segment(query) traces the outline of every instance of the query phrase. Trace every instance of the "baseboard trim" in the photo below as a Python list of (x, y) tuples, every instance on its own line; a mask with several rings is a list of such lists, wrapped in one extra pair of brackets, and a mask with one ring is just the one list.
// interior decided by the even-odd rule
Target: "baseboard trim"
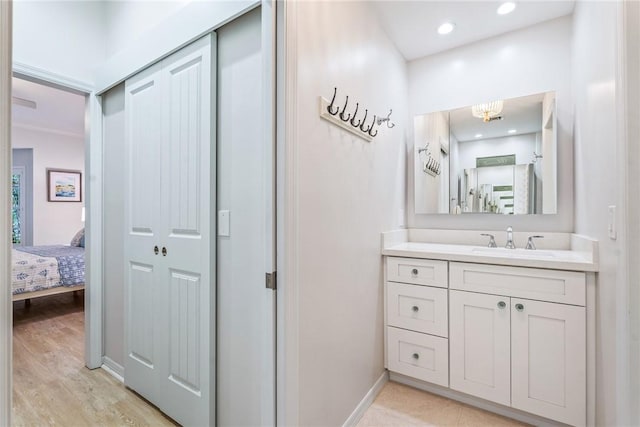
[(103, 363), (100, 367), (124, 384), (124, 367), (106, 356), (103, 356)]
[(352, 413), (347, 419), (343, 425), (343, 427), (349, 427), (356, 426), (368, 408), (369, 408), (384, 386), (389, 380), (389, 374), (386, 370), (379, 378), (356, 407)]
[(515, 409), (507, 407), (478, 398), (444, 387), (428, 383), (399, 374), (390, 372), (389, 381), (396, 382), (453, 400), (484, 410), (516, 420), (521, 422), (540, 427), (551, 427), (566, 426), (566, 424), (556, 422), (531, 414)]

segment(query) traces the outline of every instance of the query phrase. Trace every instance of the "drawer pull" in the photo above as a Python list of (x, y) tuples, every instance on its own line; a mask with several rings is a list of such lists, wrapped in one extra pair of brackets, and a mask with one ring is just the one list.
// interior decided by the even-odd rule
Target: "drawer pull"
[(414, 305), (412, 308), (413, 313), (414, 312), (418, 312), (419, 311), (419, 307)]
[(420, 356), (419, 355), (418, 353), (413, 353), (412, 357), (414, 358), (412, 359), (418, 360)]
[(417, 276), (418, 274), (418, 270), (419, 269), (415, 268), (413, 269), (412, 270), (412, 275)]
[(524, 309), (524, 305), (519, 303), (515, 305), (516, 310), (520, 312), (522, 312)]
[(504, 301), (500, 301), (501, 302), (498, 302), (497, 306), (499, 307), (497, 308), (504, 309), (506, 307), (506, 303)]

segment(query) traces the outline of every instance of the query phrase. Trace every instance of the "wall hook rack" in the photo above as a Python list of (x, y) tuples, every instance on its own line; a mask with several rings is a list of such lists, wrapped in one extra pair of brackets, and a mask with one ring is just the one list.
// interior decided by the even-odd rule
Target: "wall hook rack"
[(441, 163), (432, 156), (429, 147), (429, 142), (422, 148), (418, 148), (418, 155), (424, 152), (426, 155), (426, 159), (423, 163), (423, 172), (435, 177), (436, 176), (440, 175), (441, 171)]
[(386, 124), (388, 128), (392, 128), (395, 127), (395, 123), (391, 122), (391, 121), (390, 117), (392, 113), (392, 109), (390, 109), (389, 113), (386, 118), (378, 118), (377, 123), (379, 126), (383, 123), (387, 123)]
[(379, 126), (385, 122), (388, 128), (392, 128), (396, 125), (389, 120), (393, 110), (391, 110), (386, 118), (379, 118), (374, 114), (372, 119), (368, 119), (368, 109), (364, 109), (364, 114), (361, 119), (357, 117), (360, 105), (357, 101), (353, 112), (349, 112), (349, 95), (345, 96), (344, 104), (342, 106), (336, 101), (337, 93), (337, 87), (335, 87), (331, 102), (321, 96), (319, 98), (319, 110), (320, 117), (364, 139), (370, 143), (378, 133), (376, 126)]
[(532, 161), (534, 163), (536, 163), (538, 160), (543, 158), (543, 156), (542, 154), (538, 154), (534, 151), (533, 153), (534, 157)]

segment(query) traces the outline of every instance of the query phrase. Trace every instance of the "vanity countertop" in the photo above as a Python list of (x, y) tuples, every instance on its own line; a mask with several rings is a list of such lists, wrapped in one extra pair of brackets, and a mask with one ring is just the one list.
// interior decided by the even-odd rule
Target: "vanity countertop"
[(460, 243), (460, 232), (453, 231), (450, 239), (446, 239), (446, 232), (437, 231), (437, 242), (423, 241), (416, 241), (408, 237), (422, 237), (426, 233), (413, 233), (409, 230), (398, 230), (382, 234), (382, 255), (466, 262), (537, 268), (593, 272), (598, 271), (597, 253), (597, 241), (581, 236), (567, 233), (565, 237), (556, 233), (548, 239), (559, 243), (566, 237), (567, 245), (559, 244), (557, 248), (547, 247), (535, 250), (517, 249), (507, 249), (503, 247), (491, 248), (477, 244), (471, 239), (466, 239), (469, 244)]

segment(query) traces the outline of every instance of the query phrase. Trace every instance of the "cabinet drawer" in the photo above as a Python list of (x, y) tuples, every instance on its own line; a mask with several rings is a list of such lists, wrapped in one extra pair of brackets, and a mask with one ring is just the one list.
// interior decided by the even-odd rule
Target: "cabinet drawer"
[(426, 285), (446, 288), (448, 286), (447, 267), (447, 261), (428, 260), (409, 258), (404, 258), (388, 257), (387, 262), (387, 277), (388, 281), (406, 283), (420, 285)]
[(387, 282), (387, 319), (388, 325), (443, 337), (448, 337), (448, 312), (447, 289), (437, 288), (425, 286), (420, 286), (391, 282)]
[(446, 387), (448, 386), (448, 339), (409, 331), (388, 326), (387, 333), (388, 367), (391, 371)]
[(518, 267), (450, 262), (450, 288), (490, 294), (510, 296), (568, 304), (585, 306), (586, 273)]

